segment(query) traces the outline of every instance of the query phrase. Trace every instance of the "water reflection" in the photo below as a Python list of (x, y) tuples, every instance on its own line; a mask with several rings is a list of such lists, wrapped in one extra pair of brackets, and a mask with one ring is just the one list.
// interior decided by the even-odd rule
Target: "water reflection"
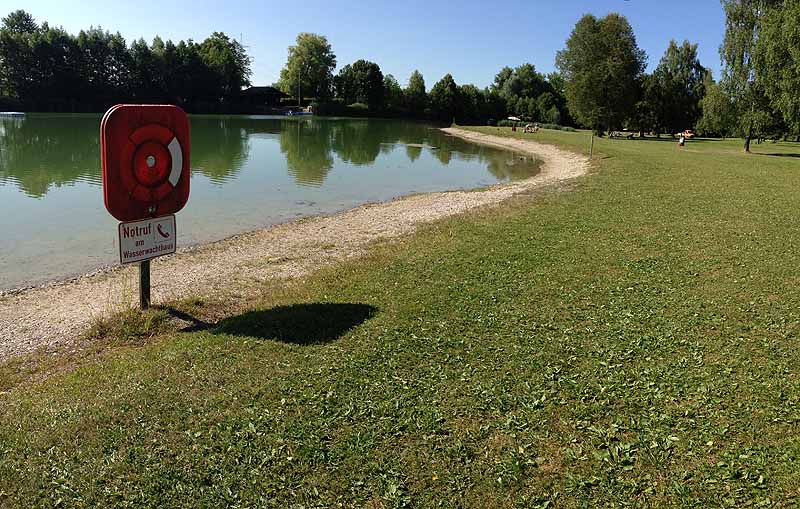
[[(426, 152), (443, 165), (449, 165), (454, 159), (482, 163), (489, 174), (500, 180), (525, 178), (538, 170), (538, 161), (493, 148), (476, 146), (419, 123), (387, 120), (222, 116), (192, 116), (191, 121), (192, 151), (192, 171), (206, 177), (212, 184), (221, 186), (236, 179), (247, 165), (266, 168), (282, 165), (297, 185), (321, 187), (339, 162), (354, 166), (371, 166), (380, 157), (394, 157), (395, 153), (404, 154), (408, 163), (416, 163)], [(11, 183), (30, 197), (43, 198), (51, 188), (85, 181), (94, 186), (101, 186), (98, 130), (100, 117), (96, 115), (31, 115), (25, 118), (0, 118), (0, 186)], [(253, 154), (255, 144), (276, 142), (284, 162), (276, 162), (271, 154)]]
[(24, 118), (0, 118), (0, 184), (12, 183), (28, 196), (36, 198), (44, 197), (52, 186), (60, 187), (83, 179), (100, 186), (100, 166), (98, 122), (95, 116), (49, 116), (34, 122)]
[(212, 183), (221, 184), (234, 178), (241, 170), (248, 159), (250, 150), (249, 134), (243, 125), (233, 117), (207, 117), (203, 116), (191, 118), (191, 163), (193, 173), (197, 172), (207, 177)]
[(376, 122), (365, 119), (361, 119), (348, 122), (339, 123), (334, 130), (333, 137), (333, 148), (339, 157), (345, 162), (357, 165), (368, 165), (374, 163), (381, 151), (381, 141), (394, 141), (388, 136), (385, 127), (389, 124), (380, 121)]
[(410, 161), (413, 162), (417, 160), (420, 156), (422, 152), (422, 146), (406, 145), (406, 154)]
[(279, 142), (281, 152), (285, 155), (288, 171), (299, 185), (314, 186), (321, 186), (334, 164), (332, 153), (332, 135), (330, 129), (331, 124), (327, 122), (299, 121), (282, 121)]

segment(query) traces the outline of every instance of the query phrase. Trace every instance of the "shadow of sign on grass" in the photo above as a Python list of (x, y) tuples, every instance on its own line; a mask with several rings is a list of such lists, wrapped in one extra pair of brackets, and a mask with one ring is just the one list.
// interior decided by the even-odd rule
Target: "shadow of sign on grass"
[(210, 333), (252, 337), (263, 339), (275, 339), (283, 342), (302, 345), (326, 343), (336, 340), (355, 327), (365, 322), (376, 314), (377, 308), (366, 304), (350, 303), (308, 303), (280, 306), (265, 310), (252, 311), (223, 320), (217, 324), (209, 327)]

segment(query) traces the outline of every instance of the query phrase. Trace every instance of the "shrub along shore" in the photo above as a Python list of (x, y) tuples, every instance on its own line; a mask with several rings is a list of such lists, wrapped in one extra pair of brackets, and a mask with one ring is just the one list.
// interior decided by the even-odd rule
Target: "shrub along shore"
[[(740, 153), (740, 141), (690, 140), (683, 151), (667, 140), (623, 141), (596, 140), (594, 172), (565, 189), (537, 191), (507, 200), (503, 205), (439, 221), (403, 241), (375, 246), (366, 256), (321, 271), (302, 281), (266, 284), (249, 311), (216, 324), (211, 319), (221, 303), (180, 302), (181, 315), (193, 317), (194, 329), (176, 333), (158, 312), (147, 321), (96, 331), (116, 346), (109, 353), (0, 396), (0, 505), (190, 505), (344, 507), (525, 507), (605, 505), (696, 506), (790, 505), (800, 497), (796, 480), (800, 477), (798, 315), (800, 291), (795, 283), (800, 232), (794, 219), (800, 186), (800, 146), (788, 143), (753, 145), (754, 155)], [(478, 131), (499, 136), (529, 137), (581, 152), (587, 149), (588, 134), (544, 130), (534, 135), (482, 127)]]

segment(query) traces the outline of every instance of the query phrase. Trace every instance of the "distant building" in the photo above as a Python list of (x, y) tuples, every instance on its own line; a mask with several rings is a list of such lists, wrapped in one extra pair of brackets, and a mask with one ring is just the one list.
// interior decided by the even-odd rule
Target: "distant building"
[(281, 105), (281, 99), (290, 97), (288, 95), (274, 87), (270, 86), (261, 86), (259, 87), (251, 87), (242, 91), (240, 101), (241, 106), (254, 112), (257, 112), (274, 108), (279, 108)]

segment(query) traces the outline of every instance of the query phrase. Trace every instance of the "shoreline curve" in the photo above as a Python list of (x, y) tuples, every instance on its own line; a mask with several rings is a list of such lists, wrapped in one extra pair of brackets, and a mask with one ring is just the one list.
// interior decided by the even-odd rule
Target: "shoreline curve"
[[(465, 191), (448, 191), (407, 195), (386, 202), (370, 203), (329, 215), (313, 216), (237, 235), (218, 241), (182, 249), (177, 254), (155, 259), (152, 263), (152, 302), (162, 302), (191, 297), (242, 297), (242, 293), (264, 281), (302, 277), (321, 267), (363, 255), (374, 241), (397, 239), (412, 233), (418, 226), (484, 206), (497, 204), (518, 193), (578, 177), (586, 173), (589, 165), (585, 157), (533, 140), (499, 137), (456, 128), (444, 128), (443, 132), (470, 142), (529, 153), (543, 160), (542, 171), (528, 179)], [(0, 293), (0, 362), (40, 350), (51, 351), (73, 344), (97, 317), (133, 305), (138, 297), (135, 291), (138, 274), (134, 266), (99, 269), (84, 275), (37, 286)]]

